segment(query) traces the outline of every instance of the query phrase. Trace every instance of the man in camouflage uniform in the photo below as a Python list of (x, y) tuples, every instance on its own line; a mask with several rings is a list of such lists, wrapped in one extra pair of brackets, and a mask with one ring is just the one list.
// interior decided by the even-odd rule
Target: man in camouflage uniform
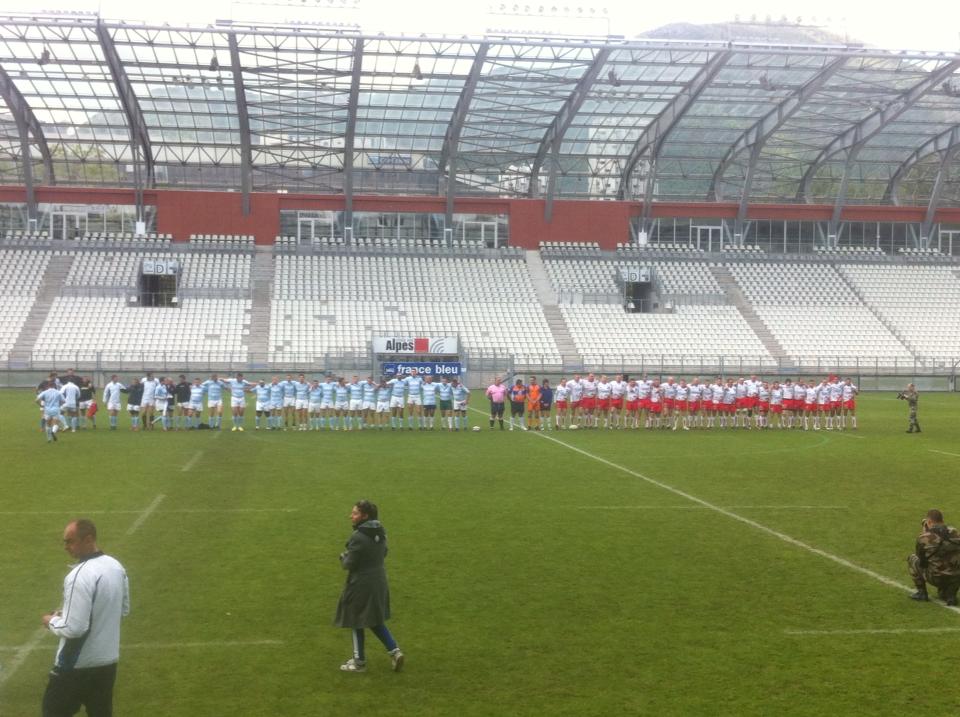
[(913, 433), (915, 429), (918, 434), (921, 430), (917, 418), (917, 407), (919, 395), (914, 384), (910, 383), (905, 390), (898, 397), (907, 401), (909, 408), (909, 424), (907, 433)]
[(928, 601), (927, 582), (938, 588), (939, 595), (948, 605), (957, 606), (957, 592), (960, 585), (960, 531), (951, 526), (946, 525), (941, 511), (932, 508), (927, 514), (925, 519), (922, 523), (923, 531), (917, 539), (915, 554), (908, 556), (908, 568), (917, 590), (910, 598), (920, 601)]

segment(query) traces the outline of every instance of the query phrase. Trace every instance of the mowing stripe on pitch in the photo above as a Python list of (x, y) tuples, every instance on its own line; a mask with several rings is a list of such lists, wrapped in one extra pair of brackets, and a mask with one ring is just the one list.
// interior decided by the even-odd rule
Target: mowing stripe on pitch
[(165, 494), (159, 494), (144, 511), (142, 511), (126, 533), (127, 537), (133, 535), (150, 516), (165, 498)]
[[(157, 510), (153, 512), (165, 514), (200, 513), (242, 513), (279, 512), (286, 513), (299, 512), (300, 508), (184, 508), (180, 509)], [(49, 510), (45, 511), (0, 511), (0, 515), (16, 516), (21, 515), (62, 515), (66, 516), (75, 515), (133, 514), (138, 515), (144, 511), (138, 510), (80, 510), (66, 509), (58, 511)]]
[[(128, 644), (121, 644), (121, 650), (138, 649), (191, 649), (242, 647), (258, 647), (281, 646), (285, 645), (285, 641), (272, 639), (246, 641), (238, 640), (179, 642), (151, 642)], [(26, 654), (35, 650), (46, 649), (46, 645), (39, 645), (39, 639), (32, 639), (23, 646), (0, 646), (0, 652), (16, 652), (18, 656), (22, 653)], [(47, 630), (41, 628), (40, 633), (41, 639)], [(0, 681), (2, 681), (4, 673), (0, 671)]]
[[(583, 505), (574, 507), (577, 509), (592, 510), (708, 510), (708, 506), (700, 505)], [(827, 505), (728, 505), (720, 507), (726, 510), (735, 509), (793, 510), (846, 510), (847, 506)]]
[[(911, 593), (915, 589), (874, 571), (792, 537), (756, 521), (709, 502), (696, 496), (579, 448), (551, 436), (538, 432), (529, 432), (534, 436), (557, 444), (615, 469), (633, 476), (662, 489), (769, 535), (787, 543), (866, 576), (891, 587)], [(937, 602), (935, 604), (960, 614), (960, 609)]]
[(840, 636), (863, 635), (890, 635), (955, 633), (960, 632), (960, 628), (944, 627), (940, 628), (901, 628), (879, 629), (850, 629), (828, 630), (784, 630), (784, 634), (795, 636)]

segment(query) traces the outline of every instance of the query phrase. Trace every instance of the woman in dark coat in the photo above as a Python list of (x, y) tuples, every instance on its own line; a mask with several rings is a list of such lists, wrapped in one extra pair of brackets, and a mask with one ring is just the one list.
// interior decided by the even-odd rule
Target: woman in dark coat
[(369, 628), (384, 645), (390, 655), (393, 671), (401, 671), (405, 658), (385, 623), (390, 616), (389, 589), (384, 564), (387, 551), (386, 534), (378, 518), (377, 505), (362, 499), (354, 505), (350, 515), (354, 530), (346, 545), (346, 551), (340, 555), (341, 564), (348, 573), (346, 583), (338, 604), (334, 624), (339, 627), (351, 628), (353, 633), (353, 657), (340, 666), (341, 671), (366, 672), (366, 664), (364, 646), (365, 628)]

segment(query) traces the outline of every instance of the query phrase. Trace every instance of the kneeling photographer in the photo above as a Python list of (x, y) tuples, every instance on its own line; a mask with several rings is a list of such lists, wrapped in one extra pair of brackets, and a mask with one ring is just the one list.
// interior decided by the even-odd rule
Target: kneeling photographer
[(940, 597), (950, 606), (957, 606), (957, 592), (960, 585), (960, 533), (954, 527), (945, 525), (942, 511), (931, 508), (922, 522), (922, 532), (917, 539), (915, 553), (908, 557), (908, 568), (917, 590), (910, 598), (920, 601), (928, 601), (927, 583), (936, 586)]

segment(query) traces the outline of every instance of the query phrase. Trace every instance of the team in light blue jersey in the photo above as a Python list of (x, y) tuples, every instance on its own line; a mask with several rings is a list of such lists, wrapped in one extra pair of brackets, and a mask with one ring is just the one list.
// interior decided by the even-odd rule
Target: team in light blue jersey
[(468, 388), (457, 379), (452, 380), (453, 408), (455, 420), (455, 426), (454, 430), (467, 430), (468, 426), (468, 405), (470, 392)]
[(255, 406), (255, 430), (261, 429), (261, 421), (265, 415), (269, 421), (270, 409), (270, 396), (271, 390), (262, 378), (257, 384), (254, 390), (256, 403)]
[(52, 382), (48, 382), (45, 389), (38, 394), (36, 400), (37, 404), (43, 409), (43, 414), (45, 421), (45, 430), (48, 443), (57, 440), (56, 434), (59, 429), (59, 424), (61, 409), (64, 402), (64, 396), (56, 387)]
[(231, 395), (231, 408), (233, 425), (230, 431), (244, 431), (243, 425), (246, 403), (246, 393), (254, 389), (255, 384), (244, 379), (243, 374), (238, 372), (234, 378), (228, 379), (224, 382), (226, 387), (229, 388)]
[(211, 429), (219, 430), (222, 422), (223, 406), (223, 397), (222, 393), (225, 385), (215, 372), (203, 385), (206, 391), (208, 412), (208, 422)]
[(296, 382), (291, 374), (287, 374), (286, 379), (280, 382), (283, 392), (283, 427), (288, 429), (293, 427), (296, 423)]
[[(437, 412), (440, 416), (441, 429), (458, 430), (467, 426), (465, 405), (469, 392), (455, 380), (438, 379), (411, 370), (410, 374), (375, 380), (373, 376), (325, 377), (321, 380), (309, 379), (303, 374), (253, 382), (246, 380), (241, 372), (226, 379), (213, 372), (208, 379), (194, 378), (190, 384), (181, 374), (179, 385), (171, 378), (147, 372), (146, 377), (135, 376), (126, 387), (114, 374), (103, 390), (103, 401), (110, 415), (111, 430), (117, 429), (122, 394), (127, 393), (132, 428), (148, 429), (158, 422), (164, 431), (202, 428), (221, 429), (223, 404), (229, 395), (233, 431), (243, 431), (248, 394), (253, 393), (256, 401), (255, 427), (270, 430), (364, 430), (403, 429), (405, 409), (409, 406), (406, 429), (435, 430)], [(42, 426), (51, 442), (57, 439), (51, 428), (59, 421), (65, 431), (69, 426), (62, 415), (67, 408), (79, 405), (80, 397), (75, 383), (65, 382), (62, 388), (56, 386), (57, 408), (48, 417), (43, 397), (48, 389), (38, 389), (37, 402), (44, 407)], [(203, 425), (204, 401), (208, 412), (208, 425)], [(294, 424), (284, 420), (292, 407)]]
[(121, 406), (121, 394), (126, 388), (119, 380), (118, 375), (114, 374), (110, 377), (110, 381), (104, 388), (102, 398), (104, 404), (108, 412), (109, 418), (110, 430), (116, 430), (118, 425), (118, 416)]
[(310, 383), (306, 380), (305, 375), (301, 373), (298, 377), (297, 381), (294, 382), (295, 406), (298, 430), (303, 431), (308, 430), (308, 416)]

